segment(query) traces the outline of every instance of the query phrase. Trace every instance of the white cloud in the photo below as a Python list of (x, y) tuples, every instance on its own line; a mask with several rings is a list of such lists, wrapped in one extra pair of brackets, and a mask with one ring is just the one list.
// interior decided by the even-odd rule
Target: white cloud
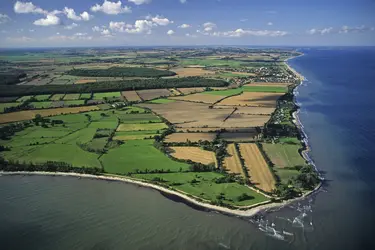
[(63, 12), (67, 17), (68, 18), (77, 21), (85, 20), (83, 21), (88, 21), (94, 16), (90, 15), (87, 11), (83, 12), (79, 15), (76, 14), (74, 9), (66, 7), (65, 7), (63, 11)]
[(329, 27), (329, 28), (318, 29), (314, 28), (307, 31), (307, 33), (312, 35), (316, 34), (320, 34), (321, 35), (333, 33), (334, 31), (333, 27)]
[(177, 27), (179, 28), (186, 29), (186, 28), (190, 28), (192, 26), (188, 24), (183, 24)]
[(117, 15), (123, 13), (131, 13), (131, 8), (127, 6), (122, 7), (122, 2), (120, 1), (116, 2), (112, 2), (105, 0), (104, 1), (102, 5), (97, 4), (91, 7), (91, 11), (96, 12), (103, 12), (107, 14), (113, 15)]
[(339, 31), (339, 33), (360, 33), (368, 31), (374, 31), (374, 27), (367, 27), (363, 25), (362, 26), (352, 27), (346, 26), (342, 26)]
[(111, 36), (111, 32), (107, 29), (103, 29), (101, 32), (101, 35), (106, 36)]
[(79, 24), (73, 23), (70, 25), (68, 25), (64, 27), (64, 29), (71, 30), (79, 26), (77, 25)]
[(181, 1), (179, 2), (183, 4), (187, 2), (187, 0), (179, 0)]
[(272, 26), (274, 24), (272, 22), (268, 22), (267, 24), (268, 26)]
[(249, 20), (246, 18), (242, 19), (241, 18), (240, 22), (245, 22)]
[(59, 25), (61, 23), (60, 18), (56, 16), (51, 14), (47, 14), (46, 18), (39, 19), (35, 21), (34, 20), (34, 25), (42, 26), (46, 26)]
[(131, 28), (127, 28), (125, 31), (125, 32), (134, 34), (139, 33), (145, 33), (150, 34), (151, 32), (152, 27), (156, 25), (151, 21), (147, 20), (136, 20), (136, 21), (133, 27)]
[(285, 31), (281, 31), (261, 30), (251, 30), (237, 29), (233, 31), (217, 32), (209, 33), (205, 33), (199, 32), (205, 35), (207, 35), (219, 37), (234, 37), (253, 36), (262, 36), (275, 37), (279, 37), (284, 36), (288, 34), (289, 33)]
[(172, 30), (170, 30), (166, 33), (169, 35), (173, 35), (175, 32)]
[(217, 27), (218, 26), (214, 23), (210, 22), (207, 22), (203, 24), (204, 30), (205, 31), (207, 32), (211, 31)]
[(23, 2), (17, 1), (14, 6), (14, 9), (15, 13), (23, 13), (21, 14), (30, 13), (43, 14), (47, 15), (48, 13), (47, 11), (40, 8), (36, 6), (31, 2)]
[(92, 29), (92, 31), (96, 32), (100, 32), (101, 30), (101, 28), (97, 26), (94, 26)]
[(165, 18), (161, 16), (158, 15), (154, 17), (149, 17), (150, 20), (158, 25), (162, 26), (166, 26), (174, 22), (172, 21), (167, 18)]
[(32, 42), (36, 40), (33, 38), (28, 37), (24, 36), (20, 37), (7, 37), (7, 40), (15, 43), (21, 43)]
[(147, 4), (151, 2), (153, 0), (129, 0), (127, 1), (132, 2), (137, 5)]
[(55, 42), (64, 41), (77, 41), (81, 40), (84, 41), (91, 40), (94, 38), (91, 36), (87, 36), (87, 33), (77, 33), (71, 36), (60, 35), (58, 32), (56, 36), (52, 36), (47, 39)]
[(1, 14), (0, 12), (0, 24), (2, 24), (7, 22), (11, 20), (8, 15), (4, 14)]
[(29, 32), (35, 32), (35, 30), (33, 29), (29, 29)]
[(127, 24), (124, 22), (113, 22), (111, 21), (109, 25), (109, 29), (113, 30), (111, 31), (122, 32), (126, 32), (126, 29), (129, 29), (133, 27), (131, 24)]

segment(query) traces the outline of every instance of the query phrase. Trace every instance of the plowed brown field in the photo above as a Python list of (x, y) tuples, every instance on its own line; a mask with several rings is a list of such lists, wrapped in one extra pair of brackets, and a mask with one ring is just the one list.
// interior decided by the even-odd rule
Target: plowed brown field
[(199, 140), (206, 141), (213, 141), (216, 137), (216, 133), (175, 133), (168, 135), (165, 140), (165, 142), (169, 143), (176, 142), (187, 142), (187, 140), (191, 141), (192, 142), (198, 142)]
[(169, 147), (172, 151), (171, 155), (176, 158), (178, 159), (189, 160), (207, 165), (213, 163), (217, 166), (216, 161), (215, 153), (210, 151), (202, 150), (201, 148), (197, 147)]
[(167, 97), (173, 94), (168, 90), (166, 89), (151, 89), (149, 90), (141, 90), (137, 91), (138, 95), (144, 100), (150, 100), (162, 97)]
[(185, 101), (195, 102), (212, 104), (226, 97), (226, 96), (213, 95), (200, 93), (198, 93), (194, 94), (185, 96), (171, 97), (170, 99), (180, 100)]
[(124, 91), (120, 93), (122, 94), (121, 95), (127, 99), (125, 100), (132, 101), (141, 101), (141, 100), (136, 91)]
[(203, 92), (204, 90), (203, 86), (202, 88), (178, 88), (177, 90), (186, 95), (190, 94), (195, 93)]
[(227, 169), (229, 173), (233, 173), (241, 175), (241, 176), (245, 177), (242, 167), (241, 162), (234, 144), (228, 144), (227, 149), (227, 151), (230, 156), (228, 156), (224, 158), (224, 167)]
[(252, 183), (258, 188), (267, 192), (271, 192), (275, 187), (276, 182), (270, 170), (259, 149), (256, 144), (250, 143), (243, 143), (239, 144), (240, 152), (247, 168), (251, 183)]
[(227, 98), (226, 98), (217, 104), (218, 105), (242, 106), (263, 107), (272, 108), (276, 108), (276, 101), (285, 93), (274, 93), (252, 92), (245, 92), (240, 95), (234, 96)]
[(66, 114), (72, 114), (89, 111), (95, 110), (99, 110), (99, 107), (95, 106), (85, 106), (83, 107), (61, 108), (48, 109), (38, 110), (31, 110), (15, 112), (10, 113), (0, 114), (0, 123), (5, 123), (21, 121), (26, 120), (34, 119), (36, 114), (40, 114), (43, 117), (53, 116), (57, 115)]

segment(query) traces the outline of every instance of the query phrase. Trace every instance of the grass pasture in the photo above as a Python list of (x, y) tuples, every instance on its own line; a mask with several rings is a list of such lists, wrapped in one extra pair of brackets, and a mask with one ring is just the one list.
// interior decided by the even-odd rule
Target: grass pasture
[(80, 94), (66, 94), (63, 99), (65, 101), (75, 100), (79, 100), (80, 98)]
[(152, 170), (169, 170), (173, 172), (177, 172), (181, 170), (189, 170), (189, 165), (184, 163), (176, 162), (169, 158), (153, 146), (153, 140), (135, 140), (133, 141), (128, 141), (119, 147), (111, 150), (100, 158), (105, 170), (110, 173), (119, 174), (136, 173), (137, 170), (141, 171)]
[(52, 95), (37, 95), (33, 97), (38, 101), (47, 101), (50, 97)]
[(81, 99), (86, 100), (91, 99), (92, 95), (91, 93), (82, 93), (79, 98), (79, 99), (83, 100)]
[(104, 93), (95, 93), (93, 94), (93, 98), (91, 99), (98, 100), (109, 98), (117, 98), (121, 97), (121, 93), (119, 92), (108, 92)]
[(72, 106), (78, 106), (83, 105), (85, 104), (85, 100), (71, 100), (67, 101), (64, 101), (64, 106), (69, 106), (67, 107)]
[(243, 89), (239, 88), (235, 88), (237, 89), (220, 90), (211, 91), (207, 91), (201, 94), (215, 95), (220, 96), (231, 96), (241, 94), (243, 91)]
[[(176, 173), (154, 174), (137, 174), (132, 176), (136, 178), (152, 181), (158, 178), (162, 179), (163, 183), (168, 185), (177, 190), (188, 193), (200, 198), (211, 201), (216, 201), (218, 196), (222, 193), (225, 193), (223, 203), (238, 206), (248, 206), (269, 200), (261, 194), (256, 192), (245, 186), (235, 183), (228, 183), (216, 184), (214, 180), (223, 177), (223, 175), (218, 173), (210, 172), (198, 173), (190, 172), (188, 173)], [(243, 194), (246, 194), (253, 198), (248, 200), (239, 201), (238, 197)]]
[(18, 97), (17, 102), (23, 102), (28, 100), (32, 98), (34, 96), (24, 96), (19, 98)]
[(66, 94), (55, 94), (49, 98), (49, 100), (54, 101), (59, 101), (63, 99), (65, 95)]
[(15, 107), (21, 104), (19, 103), (0, 103), (0, 113), (3, 113), (6, 108)]
[(288, 89), (286, 87), (276, 86), (251, 86), (250, 84), (242, 87), (244, 92), (258, 92), (275, 93), (286, 93)]
[(274, 144), (266, 143), (262, 144), (264, 150), (274, 165), (280, 168), (292, 168), (296, 166), (302, 166), (307, 165), (305, 161), (299, 153), (298, 151), (301, 147), (301, 145), (299, 144), (291, 145), (293, 144)]
[(150, 130), (148, 131), (134, 131), (120, 132), (116, 132), (114, 137), (112, 138), (115, 140), (125, 141), (132, 140), (140, 140), (153, 138), (154, 136), (159, 135), (161, 131), (155, 130)]
[(151, 113), (131, 114), (124, 113), (126, 114), (117, 114), (117, 116), (120, 120), (120, 123), (143, 123), (141, 124), (148, 123), (159, 123), (163, 121), (157, 116)]
[(50, 108), (52, 104), (53, 103), (49, 101), (46, 101), (42, 102), (32, 102), (30, 103), (34, 108), (39, 109), (43, 109)]

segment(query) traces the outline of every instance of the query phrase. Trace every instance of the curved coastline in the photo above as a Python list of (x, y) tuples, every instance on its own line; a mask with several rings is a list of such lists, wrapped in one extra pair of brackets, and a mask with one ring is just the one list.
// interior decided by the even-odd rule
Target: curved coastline
[[(209, 204), (208, 202), (204, 202), (200, 199), (182, 192), (170, 189), (144, 181), (123, 176), (117, 176), (95, 175), (74, 173), (54, 172), (38, 172), (40, 171), (32, 172), (0, 172), (0, 175), (32, 175), (55, 176), (86, 178), (96, 180), (118, 181), (153, 189), (165, 194), (166, 197), (171, 199), (171, 196), (176, 197), (188, 205), (201, 208), (208, 211), (212, 211), (222, 213), (227, 215), (245, 217), (250, 217), (255, 215), (262, 211), (266, 211), (270, 209), (283, 207), (294, 202), (302, 200), (318, 191), (322, 185), (323, 178), (320, 174), (315, 164), (309, 155), (311, 148), (309, 144), (307, 136), (303, 128), (303, 126), (298, 116), (300, 109), (295, 100), (294, 103), (298, 106), (297, 111), (293, 112), (293, 120), (300, 132), (305, 147), (301, 153), (303, 158), (313, 166), (315, 170), (319, 175), (321, 182), (312, 190), (299, 197), (288, 200), (276, 202), (272, 200), (245, 207), (238, 207), (238, 209), (233, 209)], [(295, 87), (293, 91), (295, 99), (295, 94), (298, 88), (303, 82), (305, 78), (288, 64), (288, 60), (296, 58), (295, 57), (284, 60), (284, 62), (291, 71), (301, 79), (300, 84)], [(305, 55), (304, 54), (297, 56), (297, 57)]]

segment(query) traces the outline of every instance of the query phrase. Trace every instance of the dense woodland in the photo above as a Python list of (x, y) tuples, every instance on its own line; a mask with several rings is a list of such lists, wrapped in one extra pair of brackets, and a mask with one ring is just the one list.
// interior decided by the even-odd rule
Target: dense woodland
[(225, 87), (229, 85), (229, 83), (223, 80), (209, 79), (197, 77), (187, 77), (185, 78), (161, 79), (162, 78), (154, 79), (142, 79), (130, 80), (116, 81), (98, 82), (89, 84), (67, 85), (45, 85), (41, 86), (33, 85), (24, 85), (6, 86), (0, 85), (0, 96), (4, 97), (9, 96), (23, 96), (30, 95), (66, 93), (80, 93), (101, 92), (122, 91), (131, 90), (154, 89), (176, 88), (199, 87)]
[(8, 73), (0, 73), (0, 85), (11, 85), (19, 83), (21, 78), (25, 78), (27, 76), (26, 73), (16, 71), (18, 72)]
[(147, 68), (127, 67), (113, 67), (106, 69), (75, 69), (65, 72), (70, 75), (76, 76), (89, 77), (147, 77), (154, 77), (173, 76), (177, 74), (171, 71), (154, 69), (152, 68)]

